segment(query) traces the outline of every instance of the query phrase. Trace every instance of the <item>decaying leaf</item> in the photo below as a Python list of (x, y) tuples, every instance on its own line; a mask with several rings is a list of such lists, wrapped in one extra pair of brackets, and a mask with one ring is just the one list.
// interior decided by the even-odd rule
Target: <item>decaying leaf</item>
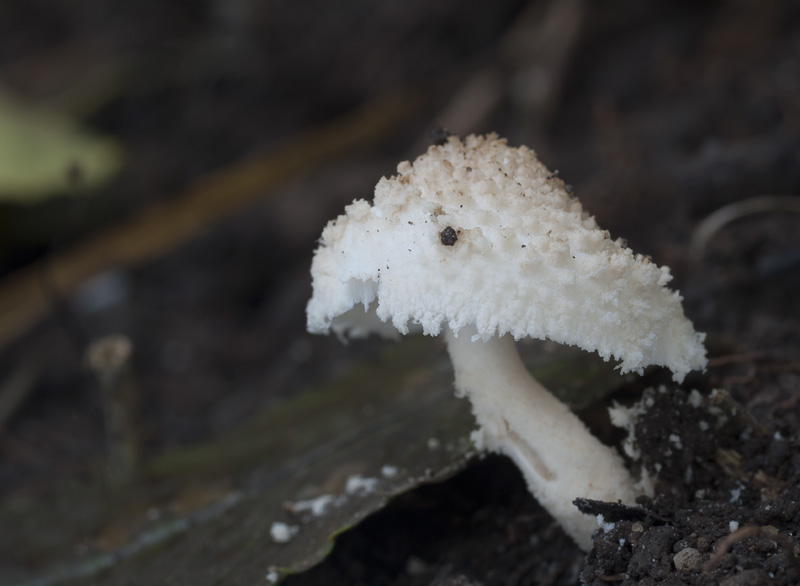
[[(335, 538), (387, 504), (394, 497), (420, 485), (444, 480), (466, 466), (474, 451), (469, 437), (474, 425), (468, 402), (453, 396), (452, 373), (444, 350), (435, 339), (418, 337), (387, 346), (381, 357), (356, 367), (343, 378), (291, 398), (210, 443), (168, 452), (148, 464), (149, 487), (122, 502), (103, 495), (102, 488), (65, 488), (63, 494), (0, 507), (0, 524), (19, 527), (12, 543), (0, 543), (0, 549), (25, 562), (12, 567), (3, 559), (9, 583), (40, 586), (89, 584), (96, 585), (175, 583), (200, 585), (276, 583), (289, 574), (301, 572), (319, 563), (333, 547)], [(597, 357), (564, 347), (550, 354), (539, 345), (524, 349), (537, 376), (554, 389), (564, 388), (564, 379), (580, 379), (585, 386), (605, 393), (618, 387), (623, 379)], [(566, 364), (565, 368), (537, 369), (542, 362)]]

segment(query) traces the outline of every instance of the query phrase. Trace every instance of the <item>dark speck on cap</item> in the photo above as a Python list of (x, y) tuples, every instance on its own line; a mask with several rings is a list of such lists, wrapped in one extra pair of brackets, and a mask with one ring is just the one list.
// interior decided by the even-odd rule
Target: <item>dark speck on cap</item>
[(448, 130), (440, 126), (433, 126), (429, 132), (429, 136), (433, 145), (440, 146), (446, 143), (448, 138), (454, 134)]
[(451, 226), (447, 226), (445, 229), (440, 232), (441, 243), (446, 246), (453, 246), (458, 239), (457, 233)]

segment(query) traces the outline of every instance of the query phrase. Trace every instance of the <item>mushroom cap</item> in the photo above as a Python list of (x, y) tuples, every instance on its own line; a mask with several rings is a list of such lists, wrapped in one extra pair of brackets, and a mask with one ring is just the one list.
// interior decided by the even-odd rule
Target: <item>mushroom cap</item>
[(481, 340), (510, 333), (516, 339), (528, 337), (575, 345), (621, 361), (621, 372), (638, 371), (651, 364), (669, 367), (680, 381), (689, 370), (705, 368), (704, 334), (697, 333), (683, 312), (680, 295), (665, 286), (672, 279), (668, 268), (660, 267), (611, 238), (568, 192), (566, 187), (527, 147), (512, 148), (494, 134), (484, 136), (450, 137), (444, 145), (432, 146), (412, 163), (401, 162), (396, 176), (378, 181), (373, 203), (357, 199), (325, 227), (312, 264), (313, 294), (306, 308), (310, 333), (334, 332), (355, 337), (373, 333), (391, 336), (421, 327), (424, 334), (438, 335), (446, 325), (456, 333), (471, 324)]

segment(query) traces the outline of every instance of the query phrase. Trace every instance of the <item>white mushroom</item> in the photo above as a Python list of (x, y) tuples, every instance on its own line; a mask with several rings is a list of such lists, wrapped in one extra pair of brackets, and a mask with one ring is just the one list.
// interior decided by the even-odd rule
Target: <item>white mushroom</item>
[(572, 502), (577, 497), (631, 503), (640, 492), (616, 451), (598, 441), (575, 415), (528, 374), (517, 353), (514, 340), (528, 337), (570, 344), (619, 360), (621, 372), (638, 371), (651, 364), (669, 367), (678, 382), (692, 369), (703, 369), (706, 363), (703, 339), (684, 315), (679, 294), (665, 287), (671, 278), (667, 267), (659, 267), (608, 236), (527, 147), (511, 148), (495, 135), (450, 138), (413, 161), (399, 164), (397, 176), (378, 181), (373, 204), (358, 199), (324, 229), (312, 266), (313, 294), (307, 308), (309, 332), (357, 336), (377, 333), (391, 337), (419, 330), (428, 335), (444, 334), (453, 364), (457, 392), (470, 398), (480, 429), (473, 435), (477, 446), (509, 455), (521, 469), (533, 494), (584, 550), (590, 548), (594, 518), (580, 514)]

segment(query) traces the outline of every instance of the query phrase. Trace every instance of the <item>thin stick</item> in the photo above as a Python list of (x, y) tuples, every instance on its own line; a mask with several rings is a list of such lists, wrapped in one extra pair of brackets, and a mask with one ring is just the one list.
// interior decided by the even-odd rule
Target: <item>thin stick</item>
[(710, 240), (726, 225), (738, 219), (757, 214), (776, 212), (787, 212), (800, 213), (800, 196), (786, 195), (764, 195), (742, 200), (724, 206), (714, 211), (696, 226), (690, 244), (690, 258), (695, 263), (700, 263)]
[(138, 478), (140, 470), (140, 440), (138, 395), (131, 365), (133, 346), (127, 337), (120, 335), (113, 335), (94, 341), (87, 350), (87, 361), (97, 379), (104, 411), (106, 439), (106, 479), (112, 489), (124, 488), (133, 484)]

